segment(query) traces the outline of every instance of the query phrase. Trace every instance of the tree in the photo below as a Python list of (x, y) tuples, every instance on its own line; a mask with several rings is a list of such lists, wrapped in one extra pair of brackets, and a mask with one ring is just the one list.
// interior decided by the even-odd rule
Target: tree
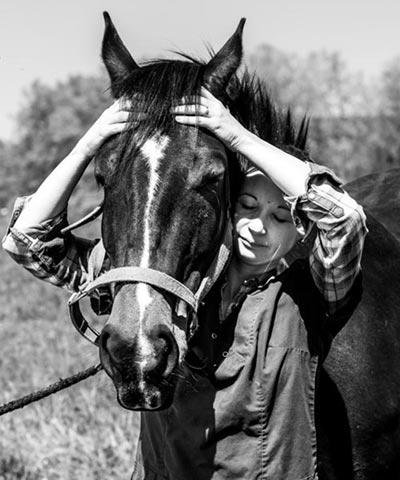
[(377, 131), (374, 137), (374, 146), (376, 153), (376, 166), (380, 169), (400, 166), (400, 55), (389, 63), (384, 70), (381, 77), (380, 88), (378, 91), (378, 97), (380, 101), (378, 117), (379, 122)]
[(370, 130), (374, 123), (371, 119), (377, 116), (377, 103), (362, 75), (349, 72), (346, 64), (338, 53), (322, 51), (313, 52), (304, 57), (294, 54), (288, 54), (268, 45), (262, 45), (250, 56), (249, 63), (250, 68), (266, 81), (272, 96), (281, 106), (289, 106), (297, 118), (307, 115), (311, 117), (309, 148), (313, 157), (319, 162), (333, 167), (343, 178), (348, 180), (368, 171), (372, 168), (372, 161), (366, 144), (372, 138)]
[(350, 73), (344, 61), (337, 52), (320, 51), (311, 53), (305, 57), (294, 54), (283, 52), (269, 45), (261, 45), (249, 59), (249, 67), (265, 80), (271, 91), (272, 96), (280, 103), (291, 106), (294, 112), (302, 115), (307, 112), (316, 117), (348, 117), (353, 115), (370, 114), (369, 102), (365, 102), (368, 92), (362, 76), (358, 74)]
[(18, 131), (18, 137), (12, 151), (16, 169), (18, 173), (20, 192), (33, 192), (42, 180), (73, 147), (77, 141), (110, 102), (110, 96), (106, 90), (106, 80), (100, 76), (70, 76), (66, 81), (57, 83), (55, 87), (50, 87), (38, 81), (34, 82), (25, 94), (25, 103), (17, 117)]

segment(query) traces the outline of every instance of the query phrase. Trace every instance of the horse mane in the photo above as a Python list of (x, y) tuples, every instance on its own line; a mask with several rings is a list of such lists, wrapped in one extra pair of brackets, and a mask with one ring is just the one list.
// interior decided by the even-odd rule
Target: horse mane
[[(269, 143), (290, 153), (302, 160), (310, 160), (307, 149), (307, 137), (309, 125), (309, 118), (303, 117), (298, 128), (296, 126), (289, 107), (285, 110), (277, 107), (272, 100), (267, 87), (265, 83), (254, 74), (250, 74), (248, 70), (244, 70), (240, 77), (238, 76), (232, 79), (229, 88), (228, 93), (231, 99), (230, 111), (247, 129)], [(247, 163), (242, 158), (242, 162), (247, 169)]]
[[(202, 85), (206, 62), (181, 53), (182, 59), (166, 60), (162, 59), (146, 62), (119, 83), (118, 88), (124, 98), (132, 101), (132, 111), (128, 129), (122, 136), (118, 146), (121, 150), (119, 155), (120, 161), (115, 173), (119, 177), (124, 175), (126, 163), (145, 140), (156, 134), (165, 134), (176, 124), (170, 109), (181, 101), (183, 97), (198, 97)], [(239, 75), (234, 75), (230, 82), (224, 102), (234, 116), (249, 130), (264, 140), (286, 151), (303, 160), (309, 160), (306, 145), (309, 121), (305, 116), (297, 129), (295, 125), (289, 108), (285, 111), (277, 108), (272, 101), (266, 86), (258, 77), (245, 70)], [(230, 155), (234, 163), (234, 177), (241, 176), (248, 167), (247, 160), (236, 155)]]

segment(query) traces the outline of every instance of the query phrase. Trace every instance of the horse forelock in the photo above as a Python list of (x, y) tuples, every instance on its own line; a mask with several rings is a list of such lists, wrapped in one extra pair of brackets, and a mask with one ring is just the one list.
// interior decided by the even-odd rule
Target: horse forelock
[(131, 113), (127, 130), (122, 136), (119, 144), (120, 158), (118, 167), (115, 171), (117, 176), (124, 176), (127, 164), (134, 155), (138, 148), (148, 140), (155, 137), (167, 134), (177, 126), (170, 109), (177, 105), (185, 97), (198, 96), (201, 88), (204, 66), (187, 61), (171, 60), (160, 60), (146, 64), (139, 69), (133, 71), (129, 77), (120, 85), (121, 97), (131, 102)]

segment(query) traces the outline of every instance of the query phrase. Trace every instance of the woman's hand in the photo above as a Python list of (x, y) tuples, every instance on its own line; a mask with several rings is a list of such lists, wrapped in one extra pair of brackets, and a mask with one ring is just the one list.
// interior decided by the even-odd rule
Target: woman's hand
[(65, 209), (72, 192), (92, 158), (97, 152), (102, 143), (111, 136), (121, 132), (127, 125), (129, 114), (128, 109), (131, 104), (118, 99), (114, 104), (107, 108), (99, 118), (79, 141), (70, 154), (60, 162), (42, 183), (22, 212), (15, 224), (15, 228), (22, 230), (41, 223), (54, 217)]
[(205, 88), (202, 86), (200, 96), (196, 102), (192, 99), (183, 99), (183, 103), (173, 108), (172, 112), (175, 116), (175, 120), (179, 123), (189, 125), (193, 125), (205, 128), (212, 132), (218, 138), (232, 151), (239, 151), (241, 142), (249, 133), (230, 113), (228, 109)]
[(108, 108), (107, 108), (79, 141), (74, 149), (75, 154), (77, 151), (85, 157), (92, 158), (96, 153), (105, 140), (116, 134), (121, 133), (127, 126), (129, 115), (129, 102), (122, 99), (118, 99)]
[(243, 127), (230, 113), (209, 91), (202, 87), (200, 96), (197, 102), (192, 99), (183, 99), (183, 104), (175, 107), (172, 111), (177, 122), (189, 125), (194, 125), (206, 128), (222, 141), (229, 149), (242, 155), (246, 158), (258, 169), (270, 178), (286, 195), (297, 196), (305, 193), (305, 187), (309, 172), (309, 168), (307, 164), (263, 140)]

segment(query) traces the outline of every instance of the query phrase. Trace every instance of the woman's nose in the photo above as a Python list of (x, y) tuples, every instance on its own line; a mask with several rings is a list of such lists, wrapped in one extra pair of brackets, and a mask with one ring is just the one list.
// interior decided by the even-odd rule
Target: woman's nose
[(262, 234), (266, 233), (267, 229), (266, 226), (266, 222), (262, 222), (264, 221), (260, 218), (255, 218), (250, 222), (249, 227), (251, 231), (258, 234)]

